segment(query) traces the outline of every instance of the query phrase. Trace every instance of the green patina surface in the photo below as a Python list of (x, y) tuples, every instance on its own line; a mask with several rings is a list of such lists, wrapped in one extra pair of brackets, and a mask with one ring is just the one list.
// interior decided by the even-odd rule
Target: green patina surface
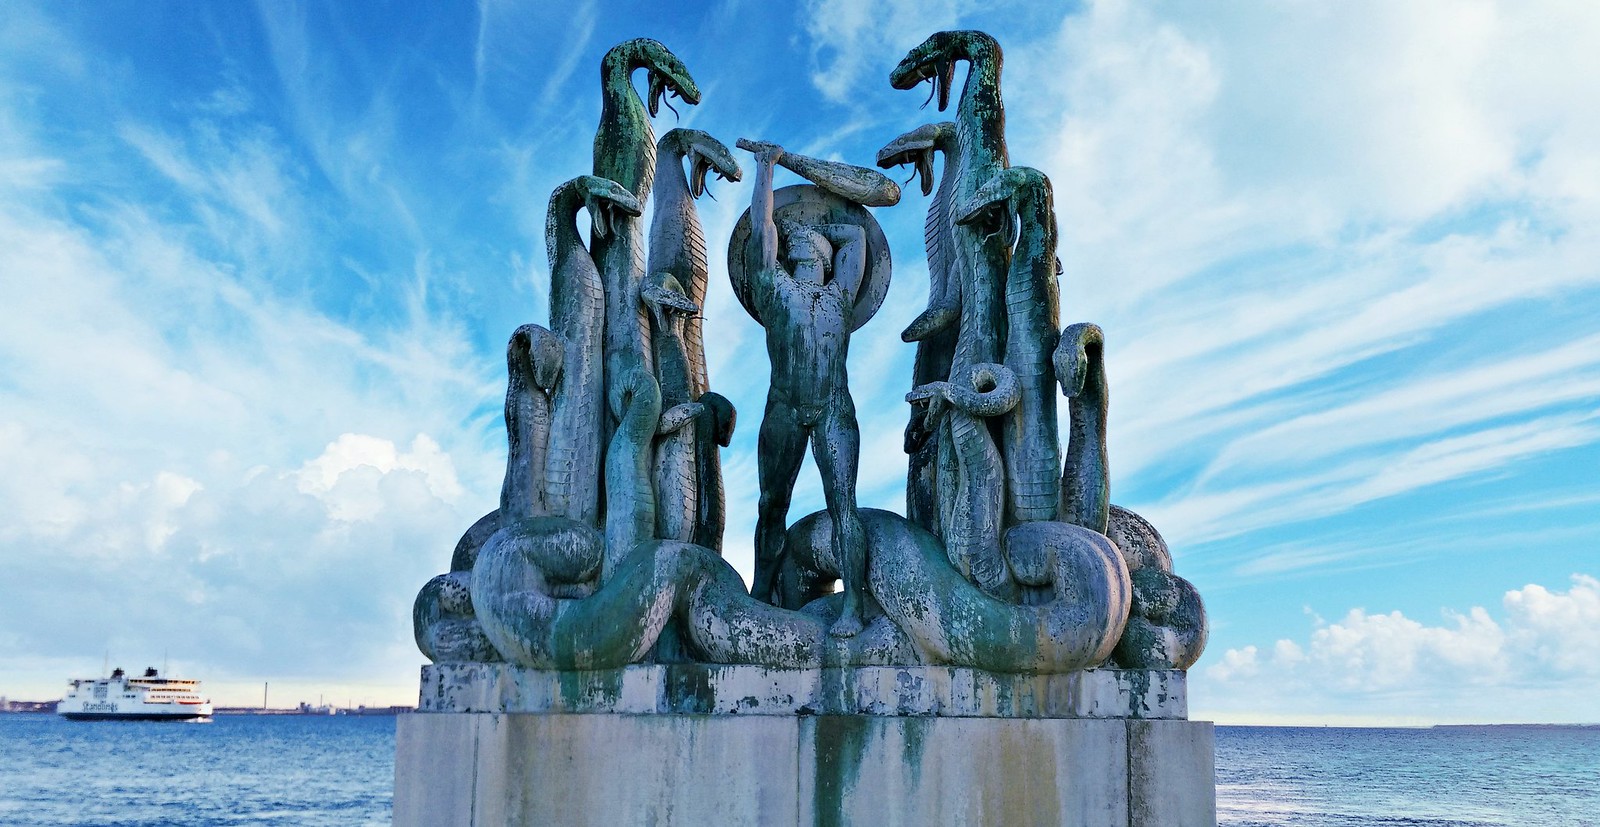
[(675, 712), (694, 714), (707, 714), (715, 710), (716, 700), (712, 668), (689, 664), (681, 664), (667, 671), (665, 698), (667, 708)]
[[(700, 90), (677, 57), (655, 40), (620, 43), (602, 59), (602, 111), (594, 143), (593, 172), (558, 187), (547, 216), (552, 254), (551, 328), (520, 326), (508, 359), (508, 461), (501, 508), (468, 530), (451, 561), (458, 574), (425, 586), (412, 615), (419, 648), (439, 660), (504, 660), (544, 669), (603, 670), (640, 662), (825, 667), (813, 715), (855, 708), (859, 684), (849, 666), (951, 664), (1010, 674), (1061, 674), (1106, 663), (1187, 668), (1205, 645), (1204, 610), (1191, 584), (1174, 575), (1154, 528), (1133, 532), (1151, 546), (1133, 555), (1110, 540), (1103, 356), (1096, 327), (1073, 327), (1068, 353), (1052, 349), (1057, 285), (1053, 192), (1042, 173), (1008, 165), (999, 45), (984, 32), (938, 32), (907, 54), (889, 77), (896, 89), (931, 80), (942, 111), (951, 101), (958, 65), (967, 65), (953, 122), (907, 133), (880, 153), (879, 163), (914, 163), (929, 193), (934, 153), (945, 153), (944, 177), (928, 221), (930, 269), (940, 272), (917, 335), (940, 336), (937, 354), (920, 349), (918, 373), (928, 414), (912, 421), (945, 430), (929, 460), (945, 500), (927, 514), (928, 468), (913, 468), (917, 521), (854, 505), (858, 432), (843, 365), (846, 341), (880, 303), (890, 273), (887, 243), (866, 205), (893, 204), (900, 191), (872, 170), (785, 153), (775, 145), (740, 144), (758, 152), (761, 226), (732, 239), (729, 276), (758, 235), (764, 274), (776, 267), (805, 290), (843, 290), (836, 314), (776, 316), (771, 283), (734, 277), (734, 292), (781, 339), (772, 351), (780, 417), (764, 426), (757, 572), (763, 583), (792, 571), (808, 597), (795, 601), (759, 584), (753, 595), (717, 552), (723, 520), (718, 450), (733, 428), (731, 405), (709, 393), (697, 319), (706, 291), (706, 245), (693, 204), (711, 171), (736, 181), (741, 174), (726, 146), (704, 133), (680, 128), (663, 140), (664, 173), (648, 250), (639, 213), (656, 180), (657, 147), (650, 122), (665, 95), (699, 103)], [(745, 686), (718, 702), (710, 671), (673, 670), (661, 692), (683, 712), (758, 710), (769, 696)], [(789, 526), (782, 470), (801, 461), (812, 429), (811, 448), (827, 481), (829, 509)], [(1001, 714), (1029, 715), (1051, 705), (1049, 685), (998, 681), (974, 690)], [(1073, 400), (1073, 438), (1061, 476), (1046, 353), (1060, 355), (1054, 371)], [(617, 701), (623, 689), (618, 672), (578, 672), (561, 680), (562, 699)], [(783, 205), (770, 184), (775, 164), (813, 180), (811, 199)], [(791, 612), (842, 578), (845, 606)], [(1004, 388), (1020, 386), (1020, 399), (991, 411), (981, 403)], [(578, 239), (575, 215), (589, 211), (589, 249)], [(799, 369), (832, 359), (841, 363), (819, 378)], [(902, 703), (923, 703), (925, 686), (902, 690)], [(633, 82), (641, 68), (649, 89), (642, 98)]]
[(606, 670), (576, 671), (563, 671), (558, 673), (558, 684), (562, 700), (569, 708), (579, 708), (597, 702), (613, 706), (620, 700), (623, 687), (623, 670)]
[(822, 715), (811, 719), (810, 724), (814, 729), (814, 776), (812, 805), (814, 822), (819, 827), (841, 827), (849, 822), (845, 819), (844, 806), (847, 797), (855, 787), (871, 734), (872, 720), (858, 716)]

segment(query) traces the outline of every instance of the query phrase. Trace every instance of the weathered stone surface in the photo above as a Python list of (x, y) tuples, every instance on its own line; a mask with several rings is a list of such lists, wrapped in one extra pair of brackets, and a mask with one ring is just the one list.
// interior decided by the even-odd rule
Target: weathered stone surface
[[(880, 150), (877, 157), (879, 167), (911, 166), (916, 170), (923, 196), (932, 194), (925, 220), (925, 247), (929, 284), (929, 306), (901, 334), (903, 341), (916, 343), (912, 389), (948, 379), (956, 340), (956, 324), (960, 310), (960, 286), (954, 258), (954, 223), (952, 195), (960, 169), (954, 122), (927, 124), (900, 136)], [(914, 523), (937, 536), (944, 536), (939, 520), (937, 492), (940, 427), (928, 420), (926, 405), (913, 405), (905, 433), (904, 446), (909, 458), (905, 515)], [(936, 194), (933, 185), (933, 154), (940, 153), (944, 160)]]
[(954, 825), (1037, 824), (1126, 825), (1128, 808), (1126, 770), (1114, 760), (1126, 753), (1127, 733), (1122, 721), (1004, 721), (965, 719), (897, 719), (832, 716), (801, 720), (801, 796), (797, 824), (931, 824)]
[(791, 719), (745, 719), (663, 716), (466, 714), (404, 716), (398, 725), (396, 777), (395, 824), (422, 827), (442, 825), (629, 825), (636, 824), (733, 825), (795, 822), (768, 820), (767, 813), (794, 813), (798, 808), (798, 729)]
[(686, 664), (638, 666), (594, 671), (542, 671), (501, 664), (460, 664), (423, 666), (419, 711), (432, 713), (665, 714), (768, 716), (829, 715), (1100, 719), (1111, 718), (1181, 720), (1187, 716), (1186, 675), (1180, 671), (1102, 669), (1051, 675), (1002, 674), (957, 667), (866, 667), (839, 669), (772, 669), (763, 667)]
[(1088, 827), (1215, 824), (1215, 805), (1211, 782), (1211, 723), (1098, 719), (1001, 719), (864, 716), (410, 714), (399, 718), (395, 827), (526, 824), (787, 825), (930, 825), (1067, 824)]
[(433, 827), (468, 827), (474, 823), (475, 808), (472, 801), (476, 788), (478, 723), (484, 716), (432, 716), (415, 715), (403, 717), (396, 726), (396, 771), (393, 804), (396, 824), (408, 823)]
[(1136, 720), (1128, 721), (1129, 823), (1138, 827), (1198, 827), (1216, 824), (1215, 796), (1214, 729), (1210, 723)]

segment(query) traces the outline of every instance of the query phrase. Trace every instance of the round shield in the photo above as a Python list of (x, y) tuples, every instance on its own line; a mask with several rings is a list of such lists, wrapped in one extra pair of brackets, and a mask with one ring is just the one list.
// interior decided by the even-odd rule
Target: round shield
[[(778, 189), (773, 194), (774, 223), (787, 219), (806, 225), (835, 224), (854, 224), (864, 229), (867, 252), (865, 270), (853, 309), (853, 329), (859, 329), (876, 313), (886, 296), (891, 274), (891, 260), (888, 242), (876, 219), (862, 206), (811, 184), (799, 184)], [(737, 223), (729, 243), (728, 270), (733, 289), (746, 311), (760, 323), (761, 319), (755, 305), (749, 274), (761, 267), (761, 253), (753, 238), (750, 212), (748, 207)]]

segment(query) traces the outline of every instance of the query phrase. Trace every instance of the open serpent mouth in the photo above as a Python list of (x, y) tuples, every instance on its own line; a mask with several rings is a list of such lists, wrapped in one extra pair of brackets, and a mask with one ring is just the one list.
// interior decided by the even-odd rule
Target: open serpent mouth
[(926, 81), (932, 84), (929, 97), (922, 105), (923, 109), (937, 97), (938, 102), (937, 107), (940, 112), (948, 108), (955, 71), (955, 60), (936, 60), (920, 65), (909, 79), (913, 84)]
[[(918, 179), (921, 191), (924, 196), (931, 194), (934, 182), (933, 159), (934, 154), (931, 145), (911, 148), (880, 160), (880, 166), (914, 166), (913, 177)], [(912, 179), (907, 178), (906, 184)]]
[(606, 198), (594, 198), (589, 206), (589, 211), (593, 230), (597, 237), (604, 238), (609, 236), (613, 231), (620, 217), (630, 214), (622, 206)]
[(958, 223), (972, 225), (987, 239), (998, 235), (1005, 247), (1010, 248), (1015, 245), (1018, 235), (1018, 215), (1006, 201), (996, 201), (985, 206), (958, 220)]
[(666, 73), (651, 69), (649, 73), (649, 84), (647, 100), (647, 108), (651, 117), (657, 116), (662, 103), (678, 117), (678, 111), (670, 104), (670, 98), (677, 97), (692, 104), (696, 102), (685, 96), (677, 83)]
[[(913, 170), (912, 177), (920, 178), (920, 187), (924, 196), (931, 194), (934, 184), (933, 159), (941, 134), (949, 126), (929, 124), (918, 128), (898, 137), (879, 150), (877, 157), (877, 166), (884, 168), (912, 166)], [(909, 176), (905, 183), (910, 182)], [(913, 80), (912, 85), (918, 82)]]
[(596, 236), (602, 238), (608, 237), (616, 223), (616, 217), (610, 213), (616, 208), (607, 201), (598, 199), (590, 205), (589, 210), (593, 231)]
[(739, 177), (735, 175), (730, 175), (716, 160), (697, 149), (691, 149), (690, 154), (691, 163), (690, 180), (690, 187), (692, 196), (697, 198), (706, 193), (707, 175), (712, 172), (716, 172), (716, 177), (724, 181), (737, 181)]
[(632, 201), (631, 194), (616, 185), (615, 190), (600, 188), (591, 189), (584, 194), (585, 208), (589, 214), (593, 233), (598, 238), (608, 237), (614, 230), (621, 216), (638, 216), (640, 212), (637, 208), (637, 203)]

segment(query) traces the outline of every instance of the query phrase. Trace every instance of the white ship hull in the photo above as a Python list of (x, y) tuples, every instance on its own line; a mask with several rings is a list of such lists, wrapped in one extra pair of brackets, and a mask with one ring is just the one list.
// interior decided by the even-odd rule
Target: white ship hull
[(127, 677), (118, 669), (110, 678), (74, 680), (68, 693), (58, 704), (57, 713), (68, 720), (130, 720), (175, 721), (207, 719), (213, 714), (213, 704), (198, 693), (199, 681), (162, 678), (152, 668), (142, 677)]
[(187, 720), (212, 717), (212, 705), (208, 703), (190, 706), (163, 704), (148, 705), (144, 704), (128, 705), (89, 702), (80, 705), (75, 710), (58, 706), (58, 715), (71, 720), (118, 719), (123, 720)]

